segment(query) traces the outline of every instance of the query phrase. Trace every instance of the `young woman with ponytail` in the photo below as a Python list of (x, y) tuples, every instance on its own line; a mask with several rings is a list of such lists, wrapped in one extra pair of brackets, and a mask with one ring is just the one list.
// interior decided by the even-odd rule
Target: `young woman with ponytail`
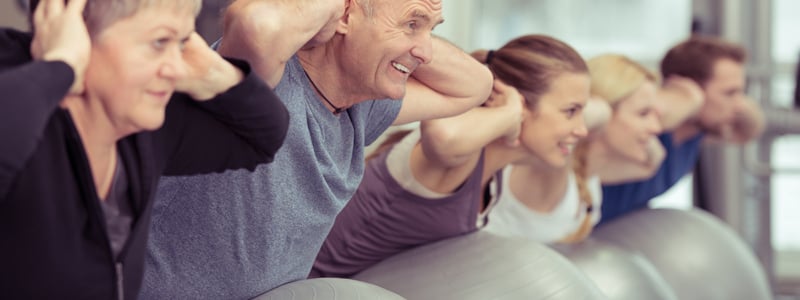
[(501, 171), (508, 163), (533, 164), (562, 169), (568, 165), (571, 147), (587, 134), (581, 111), (589, 97), (589, 76), (586, 64), (577, 52), (561, 41), (543, 35), (529, 35), (515, 39), (482, 59), (496, 77), (494, 92), (484, 104), (458, 116), (421, 122), (420, 128), (405, 135), (401, 133), (390, 138), (367, 163), (363, 180), (354, 197), (339, 215), (314, 264), (310, 277), (349, 277), (386, 258), (413, 247), (476, 231), (486, 223), (486, 215), (494, 204), (503, 183)]
[[(573, 152), (571, 166), (555, 167), (530, 164), (516, 164), (505, 168), (506, 181), (500, 201), (491, 214), (491, 221), (486, 229), (499, 235), (524, 237), (546, 243), (574, 243), (586, 238), (600, 218), (601, 182), (614, 182), (629, 181), (646, 178), (656, 171), (664, 157), (664, 151), (656, 136), (661, 130), (656, 105), (658, 90), (658, 76), (637, 63), (621, 55), (602, 55), (587, 61), (591, 79), (591, 93), (593, 97), (585, 115), (590, 132), (587, 138), (578, 143)], [(603, 106), (612, 108), (610, 114), (603, 111)], [(610, 119), (602, 116), (610, 115)]]

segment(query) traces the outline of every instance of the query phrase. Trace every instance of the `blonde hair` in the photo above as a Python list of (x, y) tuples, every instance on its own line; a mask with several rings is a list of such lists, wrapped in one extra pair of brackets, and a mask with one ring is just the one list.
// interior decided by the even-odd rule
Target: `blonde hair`
[[(659, 79), (658, 75), (636, 62), (622, 55), (607, 54), (592, 58), (587, 62), (591, 79), (591, 94), (599, 97), (609, 102), (613, 109), (619, 102), (635, 92), (640, 87), (647, 82), (658, 83)], [(588, 178), (588, 163), (589, 141), (584, 139), (577, 144), (572, 155), (572, 169), (575, 175), (580, 200), (587, 208), (585, 217), (577, 230), (560, 241), (564, 243), (573, 243), (581, 241), (590, 235), (593, 228), (591, 212), (600, 207), (593, 207), (593, 198), (586, 183)]]

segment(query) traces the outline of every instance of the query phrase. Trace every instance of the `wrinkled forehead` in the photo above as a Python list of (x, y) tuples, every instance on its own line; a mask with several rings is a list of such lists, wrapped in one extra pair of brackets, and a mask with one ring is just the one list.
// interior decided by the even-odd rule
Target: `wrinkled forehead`
[(412, 14), (416, 17), (420, 17), (429, 19), (434, 23), (440, 23), (442, 18), (442, 0), (372, 0), (377, 6), (381, 7), (380, 11), (383, 13), (400, 14)]

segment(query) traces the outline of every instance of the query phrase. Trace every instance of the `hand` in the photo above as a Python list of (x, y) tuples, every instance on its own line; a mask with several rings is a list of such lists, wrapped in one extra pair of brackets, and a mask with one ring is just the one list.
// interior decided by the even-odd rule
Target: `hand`
[(244, 76), (241, 71), (223, 58), (206, 44), (204, 40), (195, 32), (190, 37), (186, 43), (182, 55), (186, 70), (186, 76), (179, 78), (176, 84), (176, 90), (182, 92), (186, 93), (196, 100), (202, 101), (208, 100), (225, 91), (242, 81)]
[(591, 132), (603, 127), (609, 122), (613, 114), (613, 110), (609, 104), (609, 102), (597, 96), (591, 96), (583, 110), (583, 116), (586, 128)]
[(699, 111), (705, 100), (705, 96), (702, 87), (693, 80), (687, 77), (675, 75), (665, 79), (662, 85), (662, 89), (668, 92), (677, 93), (692, 103), (692, 107), (695, 111)]
[(64, 0), (44, 0), (39, 3), (33, 16), (34, 35), (30, 50), (33, 58), (37, 60), (52, 61), (63, 61), (71, 67), (75, 74), (75, 78), (69, 94), (81, 94), (84, 89), (84, 75), (90, 59), (91, 47), (91, 41), (82, 14), (87, 0), (71, 0), (65, 7)]
[(480, 49), (473, 51), (470, 55), (478, 61), (483, 64), (486, 64), (486, 62), (488, 54), (489, 51), (484, 49)]
[(489, 107), (496, 107), (500, 109), (504, 109), (508, 114), (510, 123), (504, 137), (506, 144), (513, 147), (519, 145), (519, 138), (521, 131), (521, 126), (524, 119), (525, 110), (524, 108), (525, 98), (519, 93), (517, 89), (511, 86), (504, 84), (500, 79), (495, 79), (492, 93), (486, 104)]
[(323, 2), (325, 7), (323, 10), (329, 12), (329, 17), (323, 26), (316, 35), (313, 36), (301, 49), (310, 49), (328, 42), (335, 34), (339, 22), (351, 4), (351, 0), (327, 0)]

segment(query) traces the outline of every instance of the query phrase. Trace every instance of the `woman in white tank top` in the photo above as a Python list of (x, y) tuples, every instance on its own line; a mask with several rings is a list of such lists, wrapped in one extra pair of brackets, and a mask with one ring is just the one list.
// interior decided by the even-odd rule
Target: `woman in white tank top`
[(505, 177), (500, 200), (490, 215), (486, 229), (499, 235), (523, 237), (546, 243), (582, 241), (591, 233), (591, 229), (600, 220), (601, 183), (617, 183), (647, 178), (656, 171), (664, 157), (664, 150), (656, 136), (661, 131), (656, 104), (658, 76), (632, 60), (620, 55), (603, 55), (587, 61), (591, 78), (591, 93), (593, 97), (584, 114), (590, 134), (575, 147), (570, 166), (557, 168), (542, 164), (519, 164), (507, 166), (504, 172)]

